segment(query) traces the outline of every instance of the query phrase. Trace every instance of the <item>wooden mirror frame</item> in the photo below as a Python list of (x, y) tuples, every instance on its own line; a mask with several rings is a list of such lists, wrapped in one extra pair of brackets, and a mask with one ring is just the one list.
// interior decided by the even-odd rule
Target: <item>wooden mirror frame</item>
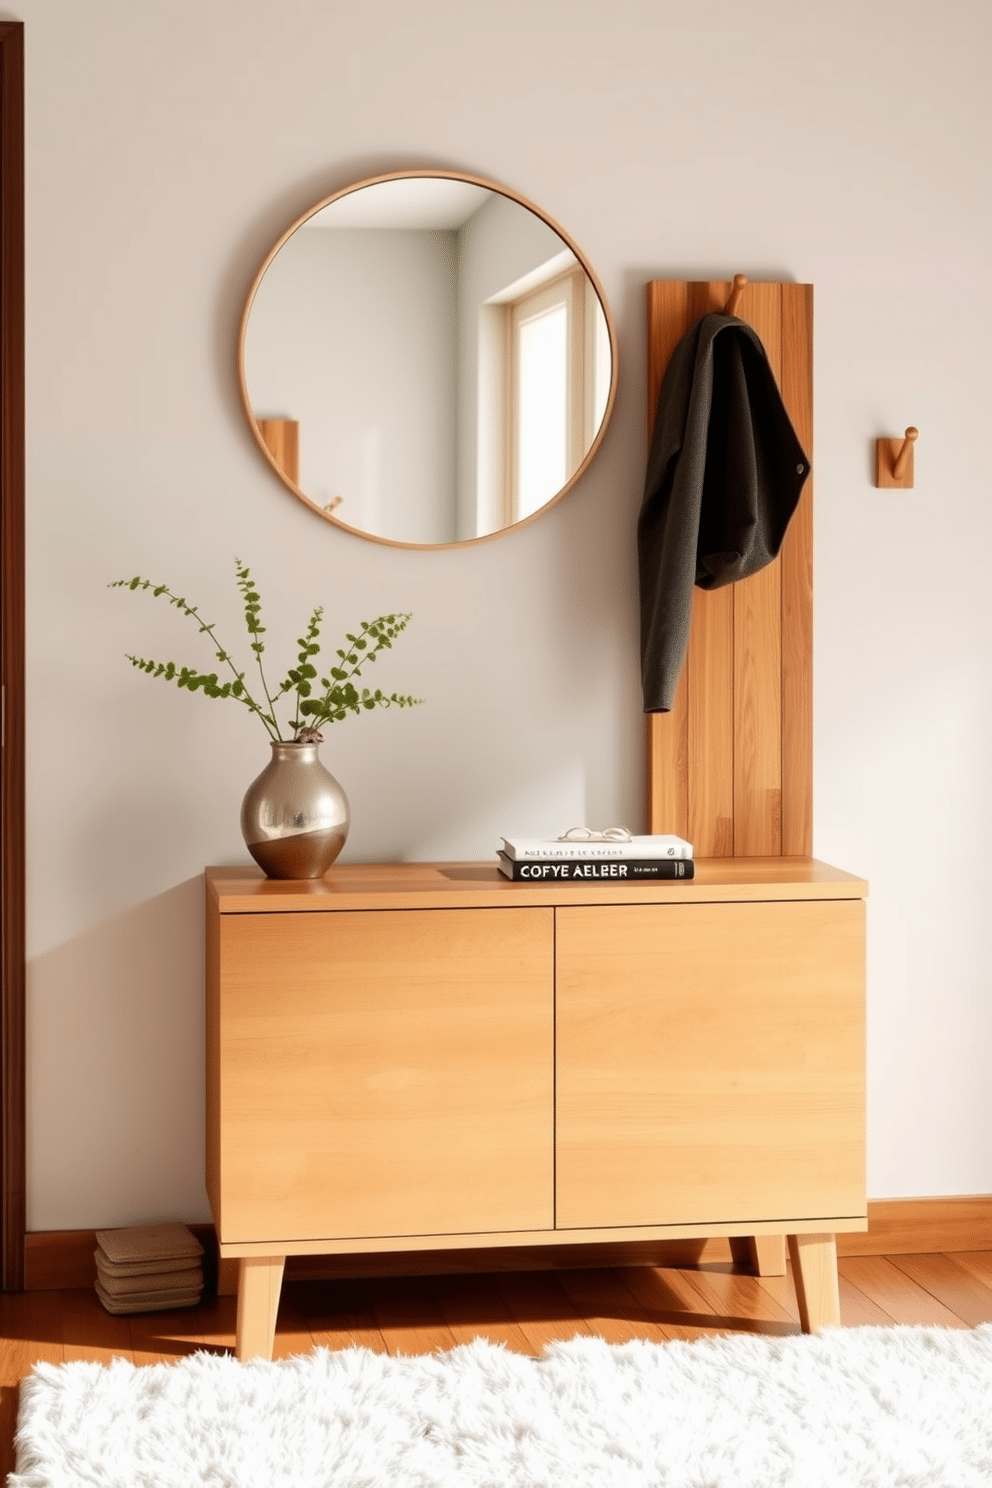
[[(602, 444), (615, 406), (618, 376), (618, 350), (615, 323), (603, 286), (583, 252), (565, 230), (548, 214), (524, 196), (491, 179), (465, 172), (436, 169), (410, 169), (385, 173), (350, 183), (309, 207), (290, 224), (265, 257), (250, 287), (241, 317), (237, 345), (237, 374), (240, 397), (249, 429), (267, 464), (291, 493), (320, 518), (360, 538), (394, 547), (432, 551), (470, 546), (496, 539), (525, 527), (556, 505), (582, 478)], [(293, 476), (297, 458), (294, 431), (271, 427), (264, 431), (260, 424), (277, 425), (286, 421), (257, 419), (250, 402), (245, 371), (245, 345), (250, 313), (263, 277), (281, 248), (306, 221), (334, 202), (370, 186), (407, 179), (434, 179), (464, 182), (506, 197), (542, 220), (574, 254), (599, 299), (607, 326), (611, 359), (610, 388), (601, 422), (583, 459), (560, 490), (534, 513), (489, 533), (445, 543), (418, 543), (390, 538), (352, 526), (309, 498)]]

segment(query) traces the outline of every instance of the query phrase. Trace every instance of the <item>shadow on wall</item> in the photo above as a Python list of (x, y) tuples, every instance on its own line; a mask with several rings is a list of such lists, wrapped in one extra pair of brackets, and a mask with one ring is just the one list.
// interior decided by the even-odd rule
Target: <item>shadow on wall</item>
[(204, 921), (202, 876), (195, 877), (31, 960), (27, 969), (27, 1112), (28, 1230), (112, 1227), (170, 1219), (197, 1221), (210, 1219), (204, 1184)]

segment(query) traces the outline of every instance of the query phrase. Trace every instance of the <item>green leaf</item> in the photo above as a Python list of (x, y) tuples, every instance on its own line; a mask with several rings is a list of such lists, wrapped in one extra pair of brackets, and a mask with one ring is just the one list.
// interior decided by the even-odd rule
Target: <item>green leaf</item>
[[(346, 648), (335, 651), (340, 665), (328, 669), (329, 676), (318, 678), (322, 696), (312, 697), (317, 671), (311, 660), (321, 652), (318, 640), (324, 610), (318, 605), (311, 613), (302, 636), (297, 637), (298, 663), (275, 690), (275, 698), (295, 690), (298, 717), (293, 726), (296, 732), (304, 715), (317, 723), (341, 721), (348, 715), (395, 705), (400, 707), (418, 705), (422, 700), (413, 696), (356, 690), (352, 679), (360, 677), (362, 667), (388, 648), (412, 617), (406, 613), (387, 614), (362, 623), (358, 633), (345, 632)], [(233, 698), (257, 716), (273, 739), (281, 736), (263, 666), (265, 626), (261, 622), (261, 596), (248, 567), (235, 559), (236, 580), (242, 599), (243, 617), (250, 650), (258, 667), (264, 702), (254, 698), (230, 653), (217, 640), (213, 623), (205, 620), (196, 607), (164, 585), (140, 576), (112, 581), (109, 587), (151, 591), (153, 598), (163, 598), (196, 624), (197, 632), (208, 637), (215, 661), (231, 673), (222, 683), (216, 671), (205, 673), (193, 667), (129, 656), (132, 665), (185, 691), (200, 692), (212, 698)]]

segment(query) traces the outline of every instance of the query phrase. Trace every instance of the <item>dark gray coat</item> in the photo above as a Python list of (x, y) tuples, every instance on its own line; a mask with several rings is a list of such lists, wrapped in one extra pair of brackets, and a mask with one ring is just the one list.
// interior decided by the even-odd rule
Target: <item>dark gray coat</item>
[(693, 584), (709, 590), (753, 575), (776, 558), (809, 471), (809, 463), (793, 429), (760, 340), (748, 325), (732, 316), (712, 312), (693, 325), (675, 349), (660, 391), (638, 526), (642, 678), (645, 712), (670, 710), (688, 646)]

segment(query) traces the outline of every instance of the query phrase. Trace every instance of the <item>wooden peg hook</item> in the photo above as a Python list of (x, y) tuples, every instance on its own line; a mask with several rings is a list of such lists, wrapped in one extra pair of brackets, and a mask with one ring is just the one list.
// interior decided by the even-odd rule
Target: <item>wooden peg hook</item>
[(733, 279), (731, 290), (727, 300), (724, 313), (730, 315), (736, 315), (739, 302), (744, 289), (747, 284), (747, 277), (742, 274), (736, 274)]
[(907, 472), (912, 454), (912, 447), (918, 437), (918, 429), (911, 426), (906, 428), (904, 440), (893, 465), (893, 475), (896, 480), (901, 480)]
[(909, 425), (902, 440), (884, 438), (876, 441), (876, 487), (912, 489), (914, 485), (914, 464), (913, 449), (919, 430)]

